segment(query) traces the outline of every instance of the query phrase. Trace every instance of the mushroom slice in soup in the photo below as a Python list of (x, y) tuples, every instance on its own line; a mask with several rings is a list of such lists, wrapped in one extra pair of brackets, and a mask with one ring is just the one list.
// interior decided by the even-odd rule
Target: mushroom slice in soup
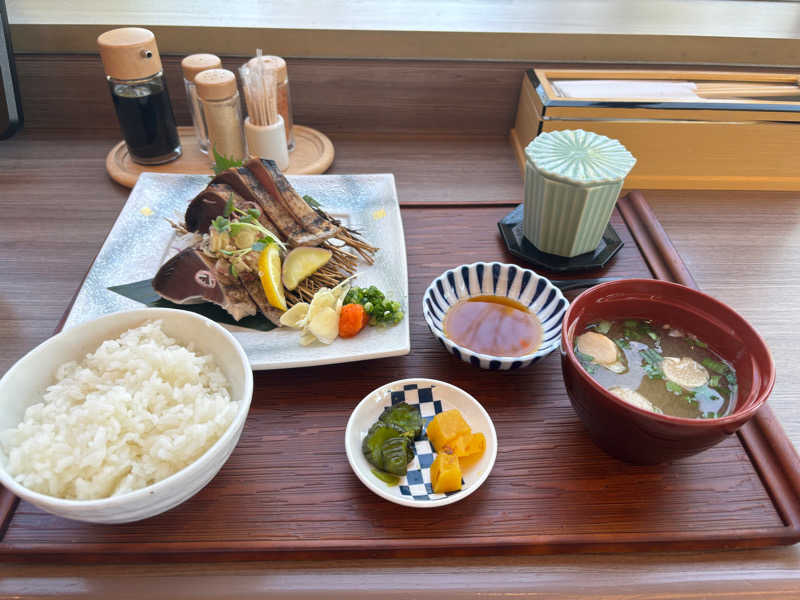
[(597, 363), (603, 365), (612, 363), (617, 360), (617, 348), (613, 341), (605, 335), (591, 331), (581, 334), (577, 339), (577, 347), (579, 351), (591, 357)]
[(663, 414), (663, 411), (654, 405), (644, 396), (638, 392), (632, 389), (614, 386), (616, 387), (609, 388), (608, 391), (617, 397), (626, 402), (641, 409), (650, 411), (659, 414)]
[(592, 358), (593, 362), (615, 373), (624, 373), (627, 369), (626, 364), (620, 360), (619, 352), (615, 343), (608, 337), (602, 334), (590, 331), (582, 334), (576, 338), (578, 351)]
[(686, 389), (692, 389), (701, 387), (709, 382), (709, 373), (705, 367), (691, 358), (687, 357), (683, 357), (679, 359), (675, 357), (665, 357), (662, 362), (662, 369), (666, 378)]

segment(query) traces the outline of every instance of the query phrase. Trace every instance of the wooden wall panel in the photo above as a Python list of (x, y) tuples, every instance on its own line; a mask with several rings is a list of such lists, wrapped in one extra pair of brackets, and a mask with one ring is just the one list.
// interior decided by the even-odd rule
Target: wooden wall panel
[[(288, 63), (296, 122), (315, 127), (328, 133), (345, 132), (369, 132), (386, 133), (423, 130), (429, 133), (481, 135), (506, 135), (513, 121), (523, 72), (530, 66), (526, 63), (463, 61), (290, 59)], [(101, 63), (98, 56), (60, 55), (18, 55), (17, 64), (27, 128), (40, 129), (74, 129), (77, 125), (103, 129), (117, 129), (117, 124)], [(166, 56), (163, 61), (173, 105), (179, 124), (190, 124), (180, 67), (180, 57)], [(241, 57), (223, 58), (224, 67), (236, 69), (247, 59)]]

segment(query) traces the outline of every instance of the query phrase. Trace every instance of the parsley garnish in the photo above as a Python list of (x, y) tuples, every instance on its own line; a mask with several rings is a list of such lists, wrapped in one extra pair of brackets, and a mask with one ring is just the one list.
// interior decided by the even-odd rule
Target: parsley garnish
[(230, 220), (222, 216), (218, 216), (211, 223), (214, 228), (220, 233), (227, 232), (225, 231), (230, 231)]

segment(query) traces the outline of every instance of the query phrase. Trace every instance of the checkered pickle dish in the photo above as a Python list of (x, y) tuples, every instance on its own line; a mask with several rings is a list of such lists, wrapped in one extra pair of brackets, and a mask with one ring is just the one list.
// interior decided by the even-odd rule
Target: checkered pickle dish
[[(374, 391), (361, 401), (351, 415), (345, 436), (347, 455), (352, 468), (361, 481), (375, 493), (394, 502), (408, 506), (424, 508), (448, 504), (466, 497), (481, 485), (488, 475), (494, 463), (497, 449), (496, 433), (488, 414), (473, 397), (456, 387), (441, 381), (422, 379), (411, 379), (388, 384)], [(370, 427), (378, 418), (385, 407), (402, 402), (418, 406), (424, 423), (422, 437), (414, 442), (415, 456), (408, 465), (406, 474), (397, 485), (391, 486), (380, 480), (372, 471), (372, 466), (366, 461), (361, 450), (361, 443)], [(430, 473), (430, 469), (435, 457), (435, 453), (425, 433), (428, 424), (435, 415), (449, 409), (458, 409), (475, 432), (482, 431), (488, 440), (486, 450), (477, 463), (464, 469), (462, 476), (462, 490), (441, 494), (433, 494)]]
[[(559, 289), (551, 282), (533, 271), (510, 264), (494, 263), (473, 263), (448, 270), (434, 280), (425, 291), (423, 298), (423, 315), (430, 330), (439, 340), (447, 351), (466, 362), (480, 368), (492, 370), (506, 370), (529, 366), (559, 347), (562, 321), (569, 304)], [(520, 357), (501, 357), (478, 353), (455, 343), (445, 335), (443, 321), (448, 310), (452, 305), (469, 298), (488, 295), (506, 297), (522, 304), (537, 316), (543, 328), (543, 340), (535, 352)]]
[[(406, 384), (401, 390), (391, 391), (390, 396), (392, 405), (402, 402), (412, 405), (418, 405), (423, 421), (423, 432), (420, 440), (414, 441), (415, 457), (408, 466), (406, 476), (401, 480), (399, 487), (400, 493), (419, 501), (435, 500), (459, 492), (450, 492), (446, 494), (434, 494), (432, 490), (430, 468), (435, 457), (435, 452), (425, 433), (428, 425), (435, 415), (443, 412), (442, 403), (434, 397), (434, 386), (421, 388), (416, 384)], [(462, 488), (464, 482), (462, 477)]]

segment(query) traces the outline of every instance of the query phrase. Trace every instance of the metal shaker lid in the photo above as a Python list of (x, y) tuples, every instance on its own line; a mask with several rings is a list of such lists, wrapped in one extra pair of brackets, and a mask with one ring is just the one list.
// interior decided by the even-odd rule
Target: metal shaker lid
[(222, 64), (221, 59), (217, 56), (213, 54), (202, 53), (200, 54), (194, 54), (187, 56), (182, 60), (181, 65), (184, 77), (188, 82), (193, 82), (197, 74), (205, 70), (221, 68)]
[(126, 27), (107, 31), (100, 35), (97, 40), (105, 72), (109, 76), (116, 79), (128, 80), (143, 79), (154, 75), (163, 70), (154, 34), (145, 28)]
[(208, 100), (221, 100), (232, 97), (237, 91), (237, 84), (235, 74), (229, 70), (223, 69), (211, 69), (203, 71), (196, 75), (194, 81), (198, 95), (201, 99)]

